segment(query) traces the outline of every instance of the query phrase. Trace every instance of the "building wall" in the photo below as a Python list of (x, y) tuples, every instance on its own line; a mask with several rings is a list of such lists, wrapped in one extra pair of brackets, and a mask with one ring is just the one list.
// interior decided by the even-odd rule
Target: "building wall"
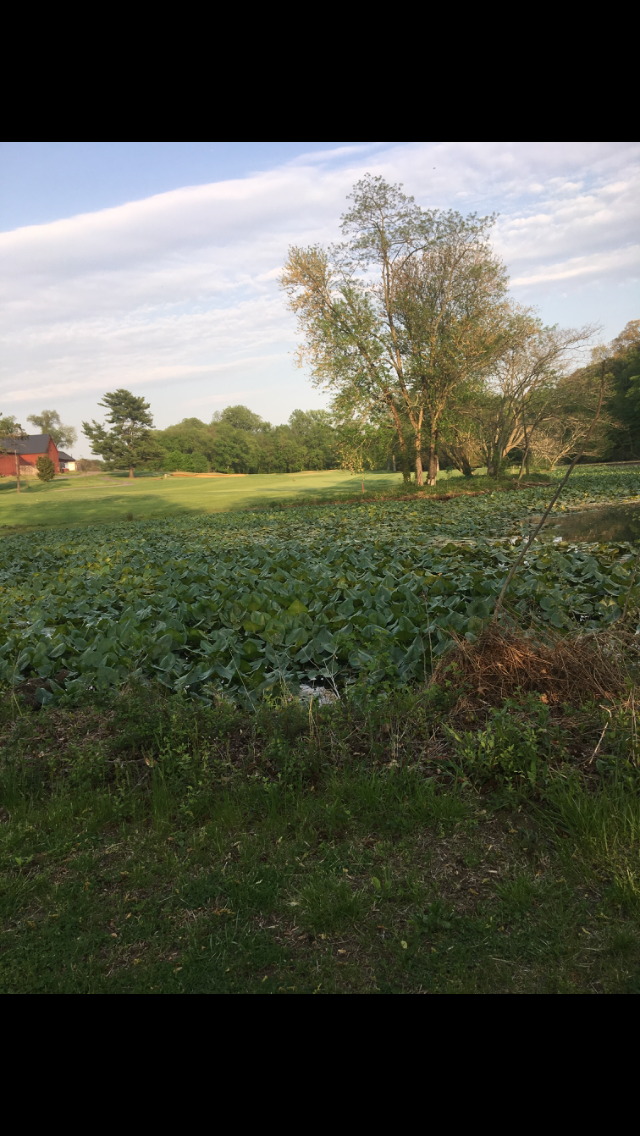
[(58, 450), (56, 445), (51, 438), (49, 440), (48, 455), (54, 464), (56, 474), (60, 473), (58, 453)]
[(15, 464), (15, 458), (14, 454), (5, 454), (0, 456), (0, 476), (15, 476), (16, 469)]
[[(21, 476), (37, 476), (36, 463), (41, 454), (18, 454)], [(0, 454), (0, 476), (16, 477), (16, 462), (14, 453)], [(50, 438), (47, 456), (53, 461), (56, 474), (60, 472), (57, 446)]]

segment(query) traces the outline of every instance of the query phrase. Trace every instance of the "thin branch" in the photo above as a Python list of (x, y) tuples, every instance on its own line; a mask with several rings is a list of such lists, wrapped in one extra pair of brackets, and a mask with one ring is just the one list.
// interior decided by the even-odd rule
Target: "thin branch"
[(588, 764), (591, 765), (599, 752), (606, 733), (612, 721), (611, 711), (608, 707), (601, 706), (602, 709), (606, 710), (609, 715), (609, 717), (603, 729), (598, 742)]
[(566, 474), (546, 509), (540, 521), (530, 536), (521, 553), (510, 570), (496, 604), (492, 622), (496, 622), (507, 591), (517, 570), (522, 563), (533, 542), (542, 528), (553, 507), (585, 449), (595, 426), (599, 418), (603, 401), (605, 385), (605, 364), (603, 360), (602, 367), (599, 400), (595, 416), (581, 448), (573, 460)]
[(627, 615), (630, 600), (631, 592), (634, 586), (637, 571), (640, 560), (640, 552), (639, 550), (634, 566), (633, 572), (626, 599), (622, 616), (622, 620), (624, 621)]

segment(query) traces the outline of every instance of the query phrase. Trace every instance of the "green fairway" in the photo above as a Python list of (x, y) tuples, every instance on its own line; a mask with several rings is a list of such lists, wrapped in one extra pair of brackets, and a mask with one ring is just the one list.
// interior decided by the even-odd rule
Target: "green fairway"
[[(0, 525), (12, 528), (89, 524), (123, 520), (130, 511), (137, 520), (212, 512), (291, 500), (312, 501), (360, 493), (363, 477), (343, 470), (332, 471), (208, 478), (160, 477), (140, 477), (132, 481), (107, 475), (61, 477), (47, 484), (34, 480), (22, 485), (22, 493), (17, 494), (14, 480), (0, 479)], [(365, 489), (378, 493), (392, 490), (402, 484), (400, 473), (370, 472), (364, 475)]]

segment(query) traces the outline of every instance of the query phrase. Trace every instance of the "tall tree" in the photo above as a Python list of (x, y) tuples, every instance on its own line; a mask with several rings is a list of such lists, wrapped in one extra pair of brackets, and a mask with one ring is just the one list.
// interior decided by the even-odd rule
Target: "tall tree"
[(31, 415), (26, 419), (39, 428), (41, 433), (50, 435), (58, 448), (68, 447), (70, 449), (74, 446), (77, 440), (77, 431), (71, 426), (63, 425), (59, 413), (54, 410), (43, 410), (40, 415)]
[(437, 473), (437, 447), (440, 430), (457, 402), (468, 400), (469, 395), (480, 388), (483, 372), (505, 351), (511, 322), (510, 309), (505, 297), (507, 282), (505, 269), (490, 247), (488, 237), (493, 218), (464, 217), (453, 211), (435, 215), (426, 247), (417, 255), (407, 259), (397, 272), (395, 305), (410, 397), (405, 400), (414, 432), (417, 472), (420, 467), (424, 428), (428, 430), (428, 484), (435, 485)]
[(558, 386), (576, 349), (582, 347), (593, 333), (593, 328), (567, 329), (546, 326), (529, 310), (519, 309), (513, 311), (500, 353), (485, 371), (486, 384), (483, 394), (476, 400), (472, 400), (467, 412), (475, 419), (480, 431), (483, 452), (489, 475), (498, 476), (509, 452), (518, 448), (522, 453), (521, 473), (528, 462), (538, 434), (546, 422), (557, 415), (559, 407), (569, 394), (566, 383), (559, 398)]
[(21, 426), (13, 415), (5, 416), (0, 414), (0, 438), (17, 436), (24, 437), (24, 432)]
[(422, 453), (424, 427), (428, 423), (430, 443), (429, 480), (435, 482), (437, 433), (440, 420), (457, 386), (469, 381), (499, 344), (498, 311), (504, 319), (505, 272), (489, 248), (487, 237), (493, 219), (422, 209), (397, 186), (389, 185), (383, 178), (368, 175), (354, 186), (351, 209), (342, 218), (343, 243), (326, 250), (318, 246), (290, 249), (281, 280), (305, 339), (298, 362), (309, 362), (314, 382), (334, 390), (334, 408), (343, 421), (368, 415), (394, 424), (407, 478), (411, 444), (417, 484), (423, 484)]
[(609, 429), (609, 452), (611, 457), (617, 460), (635, 460), (640, 458), (640, 319), (629, 322), (608, 348), (601, 348), (594, 352), (593, 362), (597, 363), (599, 357), (606, 357), (607, 370), (612, 376), (612, 391), (607, 406), (612, 423)]
[(108, 430), (93, 419), (91, 423), (83, 422), (83, 432), (90, 440), (93, 453), (101, 456), (109, 469), (128, 469), (130, 478), (134, 478), (134, 469), (160, 461), (162, 454), (151, 433), (153, 422), (149, 409), (150, 404), (125, 389), (119, 389), (114, 392), (108, 392), (99, 404), (109, 411), (106, 420), (112, 429)]
[[(601, 381), (601, 366), (592, 365), (559, 379), (547, 411), (536, 432), (530, 440), (530, 450), (537, 464), (545, 464), (552, 468), (564, 459), (572, 459), (591, 433), (583, 451), (588, 455), (604, 456), (608, 448), (608, 434), (611, 428), (611, 418), (607, 411), (602, 410), (594, 429), (591, 428), (597, 406)], [(603, 393), (605, 398), (610, 398), (612, 387), (612, 375), (606, 372)]]

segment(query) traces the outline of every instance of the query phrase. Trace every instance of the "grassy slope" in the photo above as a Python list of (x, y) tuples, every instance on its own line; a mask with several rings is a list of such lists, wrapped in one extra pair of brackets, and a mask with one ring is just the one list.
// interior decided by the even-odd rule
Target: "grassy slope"
[[(377, 471), (355, 475), (343, 470), (289, 474), (253, 475), (244, 477), (184, 478), (141, 477), (133, 480), (105, 475), (61, 477), (46, 485), (35, 480), (24, 483), (20, 496), (16, 494), (15, 481), (0, 479), (0, 527), (14, 531), (70, 525), (120, 521), (130, 512), (139, 520), (212, 512), (297, 501), (307, 503), (360, 495), (363, 479), (367, 495), (385, 495), (403, 491), (402, 475)], [(495, 489), (495, 481), (479, 475), (483, 472), (477, 470), (472, 482), (467, 482), (456, 470), (439, 473), (437, 492)], [(425, 496), (435, 491), (424, 487)]]
[[(133, 481), (102, 476), (83, 478), (57, 479), (46, 485), (33, 480), (18, 497), (13, 481), (0, 482), (0, 525), (13, 528), (88, 524), (123, 520), (128, 511), (137, 519), (168, 517), (190, 513), (211, 512), (296, 499), (300, 500), (329, 498), (360, 492), (362, 479), (344, 470), (284, 475), (261, 475), (227, 478), (140, 478)], [(401, 485), (401, 474), (367, 473), (364, 485), (375, 492), (388, 492)]]
[(415, 760), (439, 722), (439, 710), (406, 693), (384, 708), (371, 704), (309, 713), (288, 705), (248, 719), (227, 706), (203, 713), (176, 698), (157, 701), (146, 691), (98, 708), (23, 716), (5, 736), (0, 833), (2, 863), (0, 989), (5, 992), (370, 993), (554, 992), (640, 993), (640, 893), (637, 858), (640, 810), (637, 788), (614, 776), (588, 785), (577, 776), (575, 754), (591, 752), (600, 729), (597, 707), (575, 730), (567, 720), (562, 728), (575, 753), (540, 794), (512, 786), (474, 786), (449, 774), (438, 776), (434, 757)]

